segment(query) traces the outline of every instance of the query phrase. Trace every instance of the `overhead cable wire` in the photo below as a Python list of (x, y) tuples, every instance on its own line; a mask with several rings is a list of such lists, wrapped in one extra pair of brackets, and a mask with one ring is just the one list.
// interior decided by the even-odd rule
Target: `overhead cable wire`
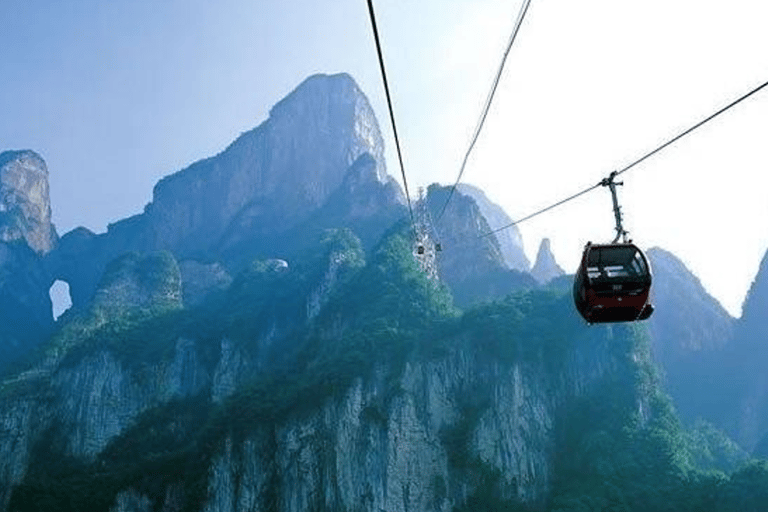
[(646, 160), (695, 130), (712, 120), (733, 107), (755, 94), (764, 88), (768, 86), (768, 81), (767, 81), (723, 107), (717, 111), (679, 134), (653, 150), (647, 153), (622, 169), (616, 172), (616, 175), (620, 175)]
[(453, 195), (457, 186), (460, 182), (470, 155), (479, 137), (481, 131), (483, 127), (496, 91), (508, 56), (517, 36), (530, 4), (532, 0), (524, 0), (519, 13), (511, 35), (501, 60), (500, 66), (494, 79), (490, 90), (485, 102), (477, 125), (475, 129), (468, 148), (461, 165), (457, 179), (453, 185), (438, 217), (438, 221), (442, 218)]
[(520, 219), (481, 235), (478, 237), (481, 238), (486, 237), (506, 229), (510, 228), (537, 216), (564, 204), (585, 194), (603, 185), (602, 182), (600, 182), (553, 204), (528, 215)]
[(408, 187), (398, 135), (388, 83), (384, 62), (383, 55), (380, 43), (372, 0), (367, 0), (372, 27), (384, 86), (394, 137), (406, 197), (411, 221), (411, 225), (414, 230), (414, 216)]
[[(757, 93), (768, 86), (768, 80), (715, 112), (642, 156), (620, 170), (612, 172), (610, 176), (614, 177), (626, 172), (655, 155), (679, 140), (740, 103)], [(520, 219), (481, 235), (480, 238), (486, 237), (519, 224), (548, 211), (568, 202), (601, 186), (605, 186), (606, 178), (596, 184), (540, 210)]]

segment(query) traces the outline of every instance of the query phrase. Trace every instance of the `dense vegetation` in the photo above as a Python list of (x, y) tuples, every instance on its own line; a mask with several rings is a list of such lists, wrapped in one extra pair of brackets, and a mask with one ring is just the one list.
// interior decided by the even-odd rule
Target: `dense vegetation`
[[(248, 344), (263, 328), (265, 319), (294, 319), (307, 313), (302, 298), (325, 270), (330, 259), (344, 262), (337, 289), (316, 321), (286, 333), (285, 349), (271, 373), (264, 374), (218, 405), (202, 396), (162, 405), (143, 414), (132, 428), (111, 442), (94, 463), (83, 463), (64, 455), (63, 432), (54, 429), (38, 443), (28, 478), (14, 490), (9, 510), (108, 510), (119, 490), (131, 486), (161, 504), (166, 486), (176, 484), (184, 489), (184, 510), (199, 510), (207, 488), (207, 467), (227, 435), (242, 436), (258, 428), (268, 429), (289, 415), (307, 413), (328, 397), (345, 390), (354, 378), (367, 375), (376, 363), (392, 362), (393, 369), (403, 362), (414, 341), (423, 338), (431, 325), (455, 314), (449, 293), (441, 286), (426, 279), (409, 256), (411, 244), (395, 229), (374, 252), (366, 266), (359, 241), (347, 230), (329, 232), (321, 239), (321, 248), (289, 272), (276, 271), (267, 263), (258, 261), (241, 273), (227, 291), (193, 311), (144, 311), (120, 317), (96, 328), (85, 320), (64, 330), (52, 343), (53, 347), (67, 346), (66, 361), (73, 361), (96, 346), (109, 348), (128, 365), (142, 365), (167, 356), (178, 336), (194, 336), (200, 345), (218, 341), (225, 335), (248, 348)], [(342, 332), (329, 331), (330, 326), (343, 319)], [(83, 337), (73, 346), (78, 328)]]
[[(364, 412), (370, 420), (386, 421), (388, 400), (397, 393), (397, 380), (407, 359), (436, 358), (464, 348), (479, 357), (505, 364), (527, 361), (553, 373), (562, 370), (568, 351), (588, 339), (612, 347), (621, 370), (608, 375), (592, 392), (569, 401), (557, 423), (553, 486), (548, 501), (534, 506), (553, 512), (625, 511), (720, 512), (764, 510), (768, 500), (768, 462), (747, 461), (744, 454), (711, 426), (701, 424), (692, 432), (685, 431), (661, 388), (650, 358), (643, 329), (635, 326), (585, 327), (573, 311), (568, 294), (557, 290), (525, 291), (459, 314), (446, 287), (426, 279), (410, 256), (411, 246), (401, 229), (393, 229), (367, 257), (358, 239), (348, 230), (326, 232), (316, 250), (284, 272), (264, 260), (248, 266), (227, 289), (193, 311), (164, 307), (131, 313), (98, 325), (81, 319), (62, 331), (52, 343), (66, 351), (69, 363), (97, 345), (111, 350), (128, 365), (140, 366), (168, 358), (178, 337), (189, 337), (210, 354), (211, 365), (223, 335), (250, 351), (269, 321), (283, 326), (283, 350), (272, 362), (272, 371), (260, 375), (219, 404), (204, 395), (177, 400), (146, 411), (91, 463), (65, 456), (64, 430), (51, 428), (31, 453), (30, 472), (12, 494), (10, 511), (107, 511), (120, 491), (130, 487), (151, 498), (155, 510), (159, 510), (170, 487), (181, 489), (178, 500), (182, 510), (199, 511), (206, 496), (210, 463), (228, 437), (239, 441), (256, 430), (268, 433), (287, 418), (310, 413), (324, 401), (345, 391), (356, 378), (369, 378), (376, 367), (388, 370), (388, 391)], [(468, 401), (461, 420), (441, 433), (452, 473), (461, 474), (472, 488), (465, 502), (454, 511), (526, 511), (531, 509), (510, 496), (500, 472), (478, 458), (470, 448), (471, 435), (489, 402), (480, 394)], [(334, 260), (341, 270), (332, 292), (316, 315), (297, 325), (295, 318), (307, 318), (306, 296)], [(430, 483), (437, 498), (447, 494), (449, 484), (440, 478)], [(276, 496), (269, 510), (279, 510)]]

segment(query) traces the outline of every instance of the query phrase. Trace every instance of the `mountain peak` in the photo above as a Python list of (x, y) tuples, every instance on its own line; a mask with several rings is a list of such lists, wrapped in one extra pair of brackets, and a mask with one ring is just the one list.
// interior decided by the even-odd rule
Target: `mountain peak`
[(768, 250), (762, 259), (757, 273), (749, 289), (744, 302), (742, 318), (744, 322), (751, 323), (758, 323), (762, 322), (764, 326), (768, 327), (765, 313), (768, 302)]
[[(655, 344), (654, 349), (662, 364), (666, 364), (668, 360), (688, 352), (719, 349), (732, 335), (732, 318), (716, 299), (709, 294), (696, 276), (674, 254), (655, 246), (646, 252), (653, 268), (654, 280), (652, 291), (652, 299), (657, 309), (650, 323)], [(660, 332), (674, 333), (667, 339), (660, 339)], [(687, 308), (680, 308), (678, 304), (685, 304)]]
[(53, 249), (56, 239), (55, 231), (51, 221), (51, 211), (49, 195), (48, 172), (46, 164), (40, 155), (30, 150), (0, 152), (0, 241), (8, 242), (23, 239), (37, 254), (44, 254)]
[(564, 270), (558, 265), (551, 250), (551, 246), (549, 238), (543, 238), (539, 247), (536, 260), (531, 272), (535, 279), (541, 283), (544, 284), (555, 278), (565, 274)]
[(239, 242), (243, 235), (267, 235), (285, 231), (309, 219), (314, 211), (321, 207), (341, 184), (350, 166), (364, 153), (371, 154), (376, 178), (381, 184), (391, 181), (385, 170), (383, 139), (371, 105), (354, 80), (347, 74), (310, 76), (273, 107), (267, 120), (259, 126), (243, 134), (219, 155), (198, 162), (160, 181), (155, 187), (152, 203), (145, 209), (152, 234), (149, 246), (154, 249), (170, 249), (176, 253), (199, 252), (202, 239), (219, 246), (230, 246)]
[[(348, 73), (329, 74), (315, 74), (306, 79), (284, 98), (274, 105), (270, 111), (270, 121), (279, 125), (285, 124), (294, 130), (297, 119), (310, 124), (309, 129), (319, 129), (327, 132), (337, 126), (343, 128), (342, 135), (360, 145), (368, 147), (368, 151), (377, 163), (376, 173), (379, 181), (384, 182), (387, 178), (384, 166), (384, 145), (376, 117), (368, 99), (353, 78)], [(346, 166), (350, 165), (360, 156), (361, 151), (347, 158)]]

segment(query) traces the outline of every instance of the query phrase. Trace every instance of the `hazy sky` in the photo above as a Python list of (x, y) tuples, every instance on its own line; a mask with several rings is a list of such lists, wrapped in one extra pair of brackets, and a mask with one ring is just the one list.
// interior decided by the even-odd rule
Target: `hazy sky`
[[(110, 0), (1, 0), (0, 8), (3, 30), (0, 51), (0, 150), (28, 148), (38, 151), (49, 164), (54, 219), (60, 235), (80, 224), (102, 232), (108, 223), (142, 211), (158, 178), (224, 149), (235, 137), (265, 121), (271, 106), (312, 73), (350, 72), (369, 96), (387, 133), (389, 173), (398, 176), (365, 0)], [(465, 173), (465, 181), (480, 186), (515, 219), (589, 186), (768, 79), (768, 3), (751, 0), (646, 0), (639, 2), (608, 0), (534, 0), (511, 54), (491, 113)], [(623, 177), (622, 199), (626, 226), (639, 246), (662, 246), (678, 255), (732, 314), (736, 315), (768, 244), (768, 94), (766, 90)], [(453, 182), (519, 9), (518, 0), (377, 0), (376, 6), (410, 187)], [(567, 271), (574, 271), (584, 243), (613, 238), (609, 193), (602, 189), (520, 226), (529, 256), (533, 260), (541, 237), (550, 237), (556, 258)]]

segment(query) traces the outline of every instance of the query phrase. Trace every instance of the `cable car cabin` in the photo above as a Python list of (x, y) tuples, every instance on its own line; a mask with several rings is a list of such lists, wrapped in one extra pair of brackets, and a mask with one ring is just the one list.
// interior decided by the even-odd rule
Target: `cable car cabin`
[(653, 307), (648, 301), (652, 278), (649, 265), (642, 251), (632, 243), (621, 243), (600, 245), (588, 243), (585, 248), (581, 263), (575, 276), (573, 289), (575, 306), (588, 323), (619, 322), (645, 320), (653, 313)]

